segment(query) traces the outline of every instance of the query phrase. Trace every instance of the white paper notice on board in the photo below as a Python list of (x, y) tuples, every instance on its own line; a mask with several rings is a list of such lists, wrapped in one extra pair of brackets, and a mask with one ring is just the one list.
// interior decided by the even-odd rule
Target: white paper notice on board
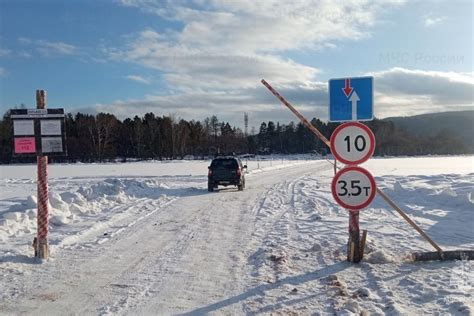
[(41, 135), (61, 135), (61, 120), (46, 120), (42, 119), (40, 122), (41, 126)]
[(62, 139), (61, 137), (42, 137), (41, 139), (42, 149), (42, 153), (58, 153), (63, 152)]
[(13, 120), (14, 130), (14, 134), (15, 136), (19, 136), (34, 135), (34, 120)]

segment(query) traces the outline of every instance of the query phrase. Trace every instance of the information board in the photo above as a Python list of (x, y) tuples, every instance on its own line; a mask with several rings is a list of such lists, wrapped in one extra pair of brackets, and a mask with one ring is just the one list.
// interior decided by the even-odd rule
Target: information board
[(67, 154), (66, 146), (65, 121), (64, 109), (12, 109), (10, 117), (13, 122), (13, 154), (22, 156), (26, 155), (49, 156), (63, 156)]

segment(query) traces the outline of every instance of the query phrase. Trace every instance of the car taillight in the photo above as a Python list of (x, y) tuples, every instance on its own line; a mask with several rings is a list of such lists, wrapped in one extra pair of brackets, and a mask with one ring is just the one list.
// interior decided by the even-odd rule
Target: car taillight
[(212, 176), (212, 171), (210, 168), (208, 171), (208, 176)]
[(241, 176), (241, 169), (239, 168), (236, 170), (236, 174), (239, 176)]

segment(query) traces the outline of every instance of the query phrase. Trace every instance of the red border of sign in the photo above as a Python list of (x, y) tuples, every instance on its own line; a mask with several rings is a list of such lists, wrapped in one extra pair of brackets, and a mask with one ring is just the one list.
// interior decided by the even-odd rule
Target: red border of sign
[[(361, 167), (355, 166), (350, 166), (342, 169), (335, 175), (331, 184), (331, 188), (332, 194), (337, 203), (343, 207), (350, 210), (360, 210), (368, 206), (372, 202), (375, 197), (377, 191), (376, 186), (375, 180), (371, 173), (365, 169)], [(371, 183), (373, 189), (366, 202), (356, 206), (351, 206), (346, 204), (337, 196), (336, 191), (336, 185), (339, 178), (345, 173), (350, 171), (358, 171), (366, 175)]]
[[(357, 165), (362, 163), (368, 160), (374, 154), (375, 146), (375, 137), (372, 131), (365, 125), (359, 122), (347, 122), (337, 127), (332, 134), (330, 138), (330, 145), (331, 151), (337, 160), (345, 164), (352, 165)], [(370, 147), (368, 152), (365, 156), (360, 159), (356, 161), (350, 161), (343, 158), (337, 153), (334, 144), (337, 134), (341, 132), (345, 128), (351, 126), (356, 126), (361, 128), (368, 134), (370, 141)]]

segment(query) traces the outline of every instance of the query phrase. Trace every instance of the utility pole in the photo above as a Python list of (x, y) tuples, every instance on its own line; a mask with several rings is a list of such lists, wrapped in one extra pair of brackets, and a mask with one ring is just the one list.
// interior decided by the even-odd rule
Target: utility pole
[(245, 130), (244, 128), (244, 133), (247, 138), (248, 134), (248, 113), (245, 112), (244, 115), (244, 124)]

